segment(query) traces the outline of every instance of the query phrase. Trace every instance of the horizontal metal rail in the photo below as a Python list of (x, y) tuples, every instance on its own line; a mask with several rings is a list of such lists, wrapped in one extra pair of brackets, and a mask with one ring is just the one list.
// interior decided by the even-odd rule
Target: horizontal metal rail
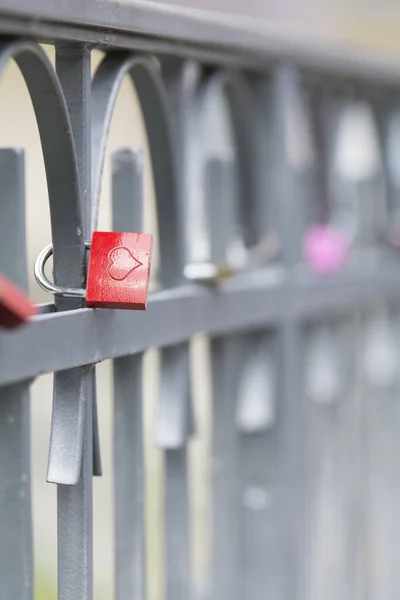
[(264, 72), (278, 61), (293, 63), (310, 72), (378, 85), (399, 86), (400, 68), (397, 60), (383, 59), (366, 51), (344, 50), (333, 44), (314, 42), (302, 35), (283, 26), (270, 25), (264, 20), (197, 10), (151, 1), (134, 0), (129, 2), (93, 0), (75, 0), (60, 5), (56, 0), (41, 0), (35, 3), (35, 15), (32, 17), (32, 3), (28, 0), (1, 0), (0, 5), (0, 32), (11, 35), (22, 35), (46, 42), (63, 41), (87, 43), (102, 49), (121, 48), (197, 59), (206, 62), (246, 67), (254, 71)]
[[(400, 268), (378, 270), (356, 269), (324, 280), (305, 273), (287, 283), (281, 269), (260, 271), (225, 284), (215, 291), (189, 286), (151, 295), (146, 313), (82, 309), (72, 311), (39, 315), (17, 333), (0, 333), (0, 385), (31, 378), (46, 372), (58, 371), (132, 354), (140, 353), (153, 346), (171, 346), (186, 341), (200, 331), (213, 336), (263, 327), (267, 328), (276, 327), (287, 319), (303, 321), (351, 311), (361, 306), (367, 310), (383, 299), (390, 302), (398, 298), (400, 293)], [(46, 313), (53, 305), (49, 305), (43, 308)], [(32, 353), (32, 347), (36, 347), (36, 352)]]

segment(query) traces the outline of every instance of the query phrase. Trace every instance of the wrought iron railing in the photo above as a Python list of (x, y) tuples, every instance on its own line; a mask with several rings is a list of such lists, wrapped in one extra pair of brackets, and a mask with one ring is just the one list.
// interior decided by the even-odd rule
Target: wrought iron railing
[[(149, 347), (161, 348), (160, 389), (156, 422), (156, 442), (164, 452), (164, 586), (166, 600), (185, 600), (199, 595), (191, 575), (190, 516), (188, 494), (188, 445), (194, 430), (191, 394), (190, 339), (199, 332), (207, 335), (212, 376), (211, 482), (212, 496), (212, 535), (209, 597), (220, 600), (395, 598), (400, 588), (396, 553), (399, 528), (399, 463), (396, 459), (398, 418), (398, 325), (400, 168), (399, 67), (275, 39), (258, 24), (145, 3), (91, 1), (70, 3), (1, 1), (0, 66), (14, 58), (26, 82), (35, 111), (44, 157), (50, 205), (55, 283), (81, 288), (86, 265), (85, 242), (96, 227), (103, 162), (113, 108), (123, 77), (131, 77), (139, 97), (148, 136), (156, 195), (160, 259), (157, 290), (151, 294), (147, 313), (86, 309), (82, 300), (57, 296), (27, 326), (0, 335), (0, 598), (26, 600), (33, 597), (29, 427), (29, 386), (38, 374), (55, 372), (48, 480), (58, 485), (58, 597), (62, 600), (92, 599), (92, 475), (101, 473), (96, 401), (96, 362), (114, 360), (115, 579), (117, 600), (146, 599), (145, 550), (142, 423), (142, 355)], [(23, 154), (16, 149), (0, 150), (0, 271), (24, 288), (26, 281)], [(141, 160), (136, 152), (124, 149), (113, 155), (113, 226), (117, 231), (142, 229)], [(224, 97), (233, 134), (233, 152), (227, 156), (207, 154), (207, 114)], [(104, 59), (91, 77), (91, 49), (104, 50)], [(39, 41), (56, 45), (56, 68), (52, 66)], [(205, 245), (199, 252), (199, 234)]]

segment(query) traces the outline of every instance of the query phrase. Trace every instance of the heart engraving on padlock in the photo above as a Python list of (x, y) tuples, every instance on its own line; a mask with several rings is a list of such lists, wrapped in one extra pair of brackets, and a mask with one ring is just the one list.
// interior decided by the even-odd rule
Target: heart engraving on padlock
[(135, 258), (128, 248), (123, 246), (119, 246), (114, 248), (109, 252), (108, 257), (107, 274), (113, 279), (117, 281), (121, 281), (127, 278), (134, 270), (143, 265), (144, 264)]
[(134, 310), (146, 310), (149, 281), (149, 274), (151, 261), (152, 235), (141, 233), (113, 232), (94, 232), (92, 239), (87, 281), (86, 296), (86, 305), (90, 308), (112, 308)]

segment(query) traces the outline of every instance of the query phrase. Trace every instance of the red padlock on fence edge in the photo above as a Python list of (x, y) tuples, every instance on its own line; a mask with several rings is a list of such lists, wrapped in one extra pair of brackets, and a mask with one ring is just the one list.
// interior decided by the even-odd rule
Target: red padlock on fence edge
[(0, 274), (0, 327), (11, 329), (21, 325), (38, 312), (38, 308), (33, 304), (23, 290), (22, 290), (3, 275)]
[(86, 304), (88, 308), (107, 308), (131, 310), (146, 310), (152, 253), (153, 235), (144, 233), (104, 232), (94, 232), (91, 243), (86, 243), (86, 248), (90, 250), (87, 284), (87, 289), (63, 288), (50, 282), (44, 274), (44, 269), (47, 259), (54, 253), (51, 245), (47, 246), (38, 256), (35, 263), (35, 277), (39, 285), (46, 291), (52, 294), (61, 296), (86, 298)]

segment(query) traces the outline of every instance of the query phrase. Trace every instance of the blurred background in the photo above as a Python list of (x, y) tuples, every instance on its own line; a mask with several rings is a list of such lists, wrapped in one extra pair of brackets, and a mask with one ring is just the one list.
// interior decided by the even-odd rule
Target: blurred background
[[(325, 406), (337, 395), (352, 397), (345, 409), (332, 409), (328, 414), (319, 408), (310, 412), (310, 462), (315, 477), (311, 489), (308, 582), (308, 599), (320, 600), (393, 598), (393, 574), (396, 569), (393, 559), (399, 549), (393, 526), (394, 490), (387, 483), (396, 481), (394, 422), (400, 415), (395, 401), (400, 391), (396, 373), (397, 350), (392, 334), (400, 329), (396, 309), (391, 313), (392, 325), (388, 330), (388, 308), (379, 306), (368, 322), (365, 360), (372, 375), (372, 386), (366, 387), (365, 378), (352, 375), (350, 384), (343, 371), (337, 373), (332, 366), (341, 363), (331, 356), (351, 338), (352, 327), (363, 331), (363, 320), (346, 319), (307, 331), (308, 349), (305, 366), (307, 394)], [(201, 9), (239, 15), (250, 25), (261, 16), (269, 30), (286, 39), (301, 37), (323, 44), (333, 44), (346, 52), (363, 49), (375, 54), (400, 58), (400, 5), (394, 0), (354, 0), (350, 3), (343, 0), (281, 0), (277, 2), (226, 0), (202, 0)], [(39, 251), (51, 241), (47, 190), (41, 148), (32, 106), (23, 80), (14, 63), (9, 63), (0, 81), (0, 145), (23, 147), (26, 152), (27, 235), (29, 260), (30, 294), (37, 303), (51, 301), (32, 280), (33, 263)], [(32, 386), (32, 449), (36, 598), (42, 600), (56, 598), (56, 487), (45, 482), (51, 415), (52, 377), (45, 375), (37, 379)], [(209, 521), (209, 469), (208, 458), (210, 406), (210, 383), (207, 342), (200, 334), (192, 343), (193, 380), (197, 433), (190, 445), (192, 471), (191, 484), (191, 508), (193, 515), (193, 567), (200, 595), (207, 592)], [(112, 445), (112, 396), (111, 365), (107, 362), (98, 366), (98, 394), (103, 476), (94, 480), (94, 500), (95, 598), (101, 600), (113, 596)], [(110, 155), (112, 150), (126, 146), (143, 149), (144, 164), (145, 230), (157, 234), (151, 164), (141, 112), (135, 91), (127, 77), (118, 97), (110, 134), (103, 182), (99, 229), (111, 230), (111, 180)], [(151, 564), (149, 591), (151, 600), (162, 598), (161, 579), (163, 564), (161, 541), (162, 509), (162, 456), (153, 443), (153, 420), (157, 394), (158, 355), (155, 350), (147, 352), (145, 360), (145, 385), (146, 463), (148, 554)], [(377, 494), (373, 496), (369, 532), (378, 551), (356, 565), (360, 552), (352, 547), (350, 526), (359, 527), (357, 510), (352, 504), (348, 522), (342, 520), (343, 509), (336, 493), (338, 486), (359, 488), (360, 480), (368, 487), (371, 481)], [(208, 116), (205, 153), (209, 157), (228, 158), (234, 155), (227, 105), (222, 98), (214, 104)], [(349, 116), (365, 143), (355, 144), (362, 155), (354, 161), (368, 162), (364, 155), (376, 156), (380, 151), (367, 108), (361, 107)], [(368, 435), (369, 452), (356, 450), (358, 469), (347, 469), (352, 440), (357, 444), (352, 427), (363, 422)], [(207, 253), (207, 237), (200, 214), (194, 234), (193, 255), (200, 259)], [(198, 0), (181, 0), (175, 4), (196, 9)], [(360, 419), (358, 400), (361, 396), (369, 407)], [(93, 71), (101, 59), (101, 52), (93, 51)], [(327, 343), (334, 329), (337, 346)], [(45, 45), (46, 51), (54, 61), (54, 49)], [(372, 478), (359, 478), (364, 471), (374, 474)], [(337, 579), (339, 587), (332, 589), (332, 574)], [(343, 482), (337, 481), (341, 475), (350, 479)], [(352, 593), (356, 586), (360, 595)]]

